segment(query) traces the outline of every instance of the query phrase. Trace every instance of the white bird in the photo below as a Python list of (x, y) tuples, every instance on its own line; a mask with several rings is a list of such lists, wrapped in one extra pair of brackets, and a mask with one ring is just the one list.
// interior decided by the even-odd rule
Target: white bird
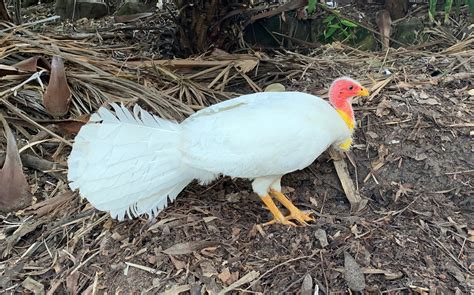
[[(221, 175), (251, 179), (253, 191), (259, 196), (275, 217), (270, 223), (295, 224), (290, 220), (295, 220), (304, 225), (313, 218), (297, 209), (287, 197), (282, 194), (280, 181), (283, 175), (306, 167), (331, 145), (339, 149), (346, 150), (350, 148), (355, 122), (350, 99), (357, 95), (366, 96), (369, 92), (355, 80), (344, 77), (333, 82), (330, 89), (330, 103), (316, 96), (298, 92), (265, 92), (246, 95), (222, 102), (196, 112), (181, 123), (165, 120), (151, 114), (135, 105), (133, 114), (124, 107), (112, 104), (116, 115), (102, 107), (91, 118), (89, 123), (82, 127), (76, 138), (68, 161), (70, 186), (73, 190), (77, 189), (97, 209), (109, 212), (112, 217), (123, 220), (126, 215), (131, 218), (144, 214), (155, 216), (191, 182), (196, 179), (202, 184), (207, 184)], [(288, 209), (290, 214), (285, 217), (274, 203), (272, 196)]]

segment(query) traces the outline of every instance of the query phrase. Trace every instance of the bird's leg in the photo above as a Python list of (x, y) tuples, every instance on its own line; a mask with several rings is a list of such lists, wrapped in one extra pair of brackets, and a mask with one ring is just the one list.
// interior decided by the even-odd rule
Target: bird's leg
[(270, 196), (268, 194), (260, 198), (262, 199), (262, 200), (274, 217), (274, 219), (264, 224), (264, 225), (268, 225), (276, 223), (280, 223), (282, 224), (295, 226), (295, 224), (287, 219), (283, 215), (277, 207)]
[(311, 214), (306, 214), (304, 213), (295, 206), (293, 204), (284, 194), (276, 190), (272, 189), (271, 188), (270, 193), (270, 194), (276, 198), (280, 203), (290, 211), (289, 215), (284, 218), (288, 220), (292, 219), (296, 220), (303, 225), (307, 225), (306, 221), (314, 221), (314, 218), (309, 215)]

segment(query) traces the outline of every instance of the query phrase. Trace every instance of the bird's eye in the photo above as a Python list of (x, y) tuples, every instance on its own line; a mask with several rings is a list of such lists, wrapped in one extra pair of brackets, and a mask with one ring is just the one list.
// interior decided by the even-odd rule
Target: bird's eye
[(354, 86), (352, 85), (350, 86), (349, 87), (348, 89), (350, 90), (353, 90)]

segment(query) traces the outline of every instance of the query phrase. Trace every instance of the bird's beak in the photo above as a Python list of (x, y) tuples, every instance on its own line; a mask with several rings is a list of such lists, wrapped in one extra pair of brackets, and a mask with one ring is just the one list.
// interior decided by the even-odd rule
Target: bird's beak
[(369, 91), (365, 88), (363, 87), (358, 91), (357, 96), (369, 96)]

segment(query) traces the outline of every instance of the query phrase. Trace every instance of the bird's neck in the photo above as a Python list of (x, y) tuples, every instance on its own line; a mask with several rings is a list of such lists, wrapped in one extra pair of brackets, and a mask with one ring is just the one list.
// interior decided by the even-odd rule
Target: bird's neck
[(354, 113), (351, 104), (348, 100), (346, 100), (342, 102), (337, 102), (331, 101), (331, 102), (333, 106), (346, 124), (351, 131), (353, 130), (355, 126), (355, 122)]

